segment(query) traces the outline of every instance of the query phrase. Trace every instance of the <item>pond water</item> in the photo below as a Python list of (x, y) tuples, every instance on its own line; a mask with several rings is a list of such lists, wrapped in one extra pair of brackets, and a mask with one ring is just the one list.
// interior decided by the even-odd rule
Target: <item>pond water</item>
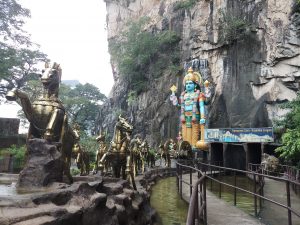
[[(176, 178), (174, 177), (159, 180), (152, 188), (150, 200), (151, 206), (157, 211), (158, 215), (157, 222), (155, 225), (185, 225), (188, 209), (188, 205), (185, 201), (181, 199), (178, 193), (176, 183)], [(253, 196), (247, 193), (237, 190), (237, 207), (249, 214), (254, 215), (254, 203)], [(222, 185), (222, 190), (221, 199), (233, 205), (234, 199), (234, 189), (230, 187)], [(253, 190), (253, 181), (247, 177), (243, 176), (237, 176), (237, 185), (242, 188), (251, 191)], [(207, 190), (212, 191), (217, 197), (219, 194), (219, 184), (213, 181), (208, 180), (207, 185)], [(224, 183), (234, 184), (234, 176), (221, 176), (220, 178)], [(259, 201), (257, 201), (258, 210), (259, 212)]]
[(157, 221), (156, 225), (185, 225), (187, 216), (188, 209), (188, 205), (185, 201), (181, 199), (178, 193), (176, 183), (176, 177), (170, 177), (158, 181), (152, 188), (150, 200), (151, 206), (157, 211), (158, 215)]
[(10, 180), (0, 180), (0, 198), (3, 197), (9, 197), (7, 198), (14, 197), (12, 198), (16, 197), (17, 198), (21, 196), (29, 195), (34, 193), (43, 192), (47, 191), (47, 188), (34, 188), (36, 189), (28, 188), (17, 188), (16, 185), (17, 181), (15, 179), (14, 181)]

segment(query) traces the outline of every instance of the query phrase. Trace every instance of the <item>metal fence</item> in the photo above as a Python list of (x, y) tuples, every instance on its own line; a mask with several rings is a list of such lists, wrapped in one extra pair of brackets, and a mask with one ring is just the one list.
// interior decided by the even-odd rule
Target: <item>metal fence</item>
[[(196, 189), (192, 187), (192, 173), (199, 173), (198, 178), (201, 179), (202, 177), (202, 182), (200, 188), (200, 201), (204, 202), (204, 204), (199, 204), (202, 210), (200, 215), (202, 219), (207, 217), (206, 210), (206, 195), (204, 189), (208, 181), (212, 182), (213, 181), (219, 184), (219, 198), (222, 194), (222, 185), (230, 187), (234, 189), (234, 205), (236, 205), (237, 190), (243, 192), (247, 193), (253, 196), (254, 210), (256, 217), (258, 214), (258, 203), (261, 209), (262, 205), (262, 201), (267, 201), (272, 203), (287, 210), (287, 224), (292, 225), (292, 214), (293, 214), (300, 219), (300, 212), (296, 212), (296, 210), (291, 207), (290, 186), (293, 185), (298, 188), (300, 187), (300, 183), (296, 181), (290, 180), (286, 178), (281, 178), (252, 171), (247, 171), (224, 167), (201, 162), (194, 160), (186, 161), (181, 160), (181, 161), (177, 163), (178, 175), (178, 190), (182, 197), (182, 184), (185, 183), (190, 186), (190, 193)], [(264, 197), (264, 178), (268, 178), (283, 182), (286, 184), (286, 194), (287, 198), (286, 200), (287, 204), (283, 204), (272, 199)], [(240, 188), (236, 182), (236, 174), (242, 174), (249, 177), (253, 180), (253, 190), (251, 191), (241, 188)], [(234, 185), (228, 183), (222, 182), (221, 179), (216, 178), (228, 174), (234, 174)], [(181, 175), (185, 173), (190, 173), (190, 182), (184, 182)], [(196, 201), (195, 199), (192, 206), (192, 198), (188, 209), (195, 212), (197, 205)], [(191, 221), (195, 222), (195, 217), (191, 214), (192, 219), (189, 213), (187, 221)], [(205, 220), (204, 225), (208, 222)], [(186, 223), (189, 224), (195, 224), (193, 223)]]
[[(294, 167), (293, 167), (286, 165), (280, 165), (282, 164), (276, 165), (276, 169), (270, 170), (260, 164), (255, 164), (249, 163), (248, 166), (248, 170), (251, 171), (264, 174), (273, 176), (278, 177), (282, 177), (288, 180), (298, 183), (300, 183), (300, 170)], [(300, 187), (299, 185), (295, 185), (295, 183), (291, 183), (292, 188), (298, 196), (299, 194), (300, 196)]]
[(23, 169), (24, 165), (24, 160), (17, 158), (16, 158), (13, 156), (3, 156), (1, 157), (0, 158), (0, 172), (13, 173), (18, 173)]

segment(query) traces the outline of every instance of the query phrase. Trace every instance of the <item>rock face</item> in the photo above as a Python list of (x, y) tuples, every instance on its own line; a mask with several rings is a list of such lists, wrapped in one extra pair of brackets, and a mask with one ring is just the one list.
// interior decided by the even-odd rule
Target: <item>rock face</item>
[(2, 225), (16, 224), (17, 225), (33, 225), (37, 224), (58, 225), (66, 224), (79, 225), (142, 225), (151, 224), (154, 217), (155, 211), (150, 207), (149, 200), (149, 195), (144, 191), (138, 192), (133, 190), (126, 181), (118, 179), (103, 179), (100, 177), (91, 177), (84, 181), (78, 181), (71, 185), (62, 184), (56, 183), (50, 187), (48, 191), (40, 194), (36, 193), (26, 197), (26, 195), (20, 199), (16, 196), (12, 196), (16, 199), (6, 199), (0, 205), (1, 212), (0, 223)]
[[(187, 0), (183, 1), (173, 0), (106, 0), (107, 14), (108, 40), (115, 38), (125, 26), (126, 22), (130, 19), (137, 20), (143, 16), (151, 17), (149, 27), (154, 27), (159, 31), (166, 29), (174, 30), (181, 38), (180, 44), (182, 68), (187, 63), (195, 59), (204, 62), (205, 66), (200, 69), (201, 73), (211, 81), (214, 89), (214, 93), (209, 107), (208, 122), (208, 127), (213, 128), (238, 127), (259, 127), (272, 126), (272, 120), (285, 113), (278, 104), (292, 99), (296, 97), (296, 92), (299, 88), (300, 66), (300, 13), (293, 0), (280, 1), (270, 0), (198, 0), (193, 6), (176, 8), (177, 2), (193, 2)], [(109, 109), (102, 109), (99, 122), (105, 128), (111, 127), (115, 119), (114, 112), (126, 112), (128, 116), (132, 118), (135, 128), (135, 132), (141, 134), (143, 138), (147, 138), (152, 146), (169, 137), (176, 137), (178, 130), (178, 118), (179, 110), (173, 107), (168, 99), (170, 93), (169, 89), (173, 83), (181, 90), (182, 77), (165, 71), (163, 76), (148, 82), (149, 89), (138, 96), (135, 106), (128, 107), (126, 100), (128, 92), (126, 79), (121, 77), (116, 66), (116, 62), (112, 62), (115, 84), (111, 92), (109, 101), (104, 105)], [(236, 27), (238, 23), (245, 25), (242, 29)], [(230, 32), (235, 32), (233, 38), (229, 36)]]
[(35, 187), (42, 187), (47, 185), (53, 182), (61, 182), (63, 178), (63, 162), (61, 158), (61, 154), (55, 145), (48, 144), (46, 140), (42, 139), (28, 139), (27, 157), (26, 164), (23, 169), (20, 173), (18, 181), (17, 186), (26, 188)]

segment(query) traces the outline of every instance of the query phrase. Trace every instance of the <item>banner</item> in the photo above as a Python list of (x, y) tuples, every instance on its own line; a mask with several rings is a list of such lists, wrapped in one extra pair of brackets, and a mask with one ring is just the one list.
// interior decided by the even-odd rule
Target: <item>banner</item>
[(239, 142), (237, 143), (244, 142), (258, 142), (256, 143), (265, 142), (274, 142), (273, 128), (271, 127), (265, 127), (263, 128), (232, 128), (210, 129), (205, 129), (205, 141), (208, 142)]

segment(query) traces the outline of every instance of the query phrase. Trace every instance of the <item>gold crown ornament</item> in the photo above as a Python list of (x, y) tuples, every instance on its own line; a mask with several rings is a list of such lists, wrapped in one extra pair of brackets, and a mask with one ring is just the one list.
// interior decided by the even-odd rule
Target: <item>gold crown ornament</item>
[(185, 84), (187, 80), (188, 81), (192, 81), (200, 85), (201, 83), (202, 85), (202, 78), (200, 73), (198, 72), (192, 71), (194, 70), (190, 67), (188, 70), (188, 72), (185, 76), (183, 80), (183, 84)]

